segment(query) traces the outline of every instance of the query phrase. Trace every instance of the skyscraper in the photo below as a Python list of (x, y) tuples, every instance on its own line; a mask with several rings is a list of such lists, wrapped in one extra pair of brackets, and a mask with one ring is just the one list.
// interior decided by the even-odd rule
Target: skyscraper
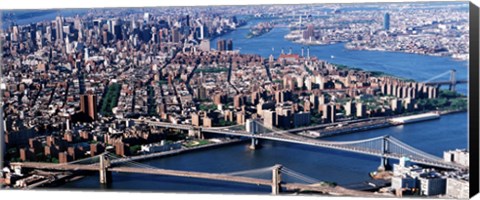
[(19, 41), (19, 31), (20, 33), (18, 26), (14, 25), (16, 26), (13, 26), (12, 30), (12, 34), (11, 39), (12, 41), (17, 42)]
[(210, 49), (210, 40), (206, 39), (202, 40), (201, 41), (199, 47), (202, 51), (209, 51)]
[(104, 46), (105, 45), (108, 43), (108, 34), (107, 30), (104, 30), (102, 33), (102, 38)]
[(276, 121), (277, 116), (275, 111), (265, 110), (263, 110), (264, 124), (265, 127), (271, 129), (277, 125), (277, 119)]
[(347, 116), (351, 116), (355, 111), (354, 103), (352, 101), (348, 101), (345, 105), (344, 107), (345, 109), (345, 115)]
[(356, 115), (358, 118), (362, 118), (366, 116), (366, 105), (360, 102), (357, 102), (356, 105)]
[(314, 26), (313, 24), (309, 24), (303, 34), (303, 38), (306, 40), (311, 40), (309, 41), (313, 40), (313, 39), (315, 36), (314, 30)]
[(74, 20), (74, 28), (79, 31), (82, 31), (83, 30), (83, 26), (81, 18), (77, 15)]
[(64, 40), (63, 33), (63, 18), (59, 16), (57, 16), (55, 21), (56, 29), (56, 41), (59, 42), (63, 41)]
[(205, 28), (203, 24), (199, 23), (199, 33), (200, 31), (199, 39), (204, 39), (205, 35), (204, 32)]
[(389, 13), (385, 13), (384, 16), (384, 28), (385, 30), (389, 30), (390, 26), (390, 15)]
[(147, 13), (144, 13), (143, 19), (145, 23), (149, 23), (150, 17), (151, 17), (150, 13), (146, 12)]
[(226, 41), (224, 40), (218, 40), (217, 43), (217, 50), (220, 51), (225, 51), (226, 49)]
[(323, 116), (322, 118), (326, 121), (324, 122), (330, 123), (334, 123), (336, 118), (336, 109), (334, 104), (324, 104), (323, 107)]
[(97, 118), (97, 105), (96, 103), (97, 99), (96, 95), (88, 94), (86, 95), (81, 95), (80, 100), (80, 112), (87, 114), (92, 120), (96, 120)]
[(87, 62), (89, 58), (89, 52), (88, 48), (84, 48), (85, 53), (84, 58), (84, 62)]
[(232, 51), (233, 49), (233, 44), (232, 40), (228, 40), (227, 44), (226, 47), (227, 45), (226, 50), (228, 51)]
[(177, 43), (180, 42), (180, 34), (178, 29), (176, 28), (172, 28), (172, 41), (173, 43)]

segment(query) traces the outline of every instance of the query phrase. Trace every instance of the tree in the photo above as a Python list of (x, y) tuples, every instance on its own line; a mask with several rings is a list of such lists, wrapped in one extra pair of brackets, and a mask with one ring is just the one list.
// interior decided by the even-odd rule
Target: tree
[(133, 145), (132, 147), (131, 145), (129, 149), (131, 154), (136, 154), (141, 148), (141, 146), (139, 145)]

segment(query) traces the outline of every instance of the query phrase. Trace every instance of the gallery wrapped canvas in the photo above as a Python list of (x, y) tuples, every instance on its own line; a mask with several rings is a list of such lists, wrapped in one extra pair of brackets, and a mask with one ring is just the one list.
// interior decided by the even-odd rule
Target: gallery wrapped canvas
[(0, 131), (2, 167), (0, 181), (3, 189), (135, 191), (190, 193), (339, 196), (378, 198), (394, 197), (469, 198), (478, 191), (478, 170), (478, 7), (467, 1), (438, 2), (343, 3), (185, 6), (94, 8), (31, 10), (2, 10), (1, 45)]

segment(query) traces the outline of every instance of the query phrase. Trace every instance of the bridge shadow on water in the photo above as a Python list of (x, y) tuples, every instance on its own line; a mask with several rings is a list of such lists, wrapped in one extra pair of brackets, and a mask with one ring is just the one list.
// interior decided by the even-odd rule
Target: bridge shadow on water
[[(113, 181), (106, 189), (112, 189), (124, 191), (139, 191), (170, 192), (179, 191), (183, 192), (210, 193), (240, 193), (263, 194), (267, 194), (271, 191), (271, 187), (228, 182), (220, 181), (214, 181), (198, 179), (158, 175), (133, 174), (117, 173), (113, 173)], [(140, 185), (138, 180), (141, 180)]]

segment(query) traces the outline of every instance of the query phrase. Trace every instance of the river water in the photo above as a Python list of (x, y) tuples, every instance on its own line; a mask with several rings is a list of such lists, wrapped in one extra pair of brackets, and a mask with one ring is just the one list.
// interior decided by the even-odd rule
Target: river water
[[(267, 58), (271, 55), (278, 58), (283, 48), (284, 53), (288, 53), (292, 48), (292, 53), (301, 54), (301, 48), (304, 47), (304, 56), (307, 56), (307, 48), (310, 48), (310, 55), (332, 63), (341, 64), (370, 71), (381, 71), (393, 75), (418, 81), (425, 81), (435, 76), (443, 73), (454, 68), (457, 72), (457, 80), (468, 78), (468, 62), (455, 60), (449, 57), (437, 57), (425, 55), (395, 52), (371, 51), (362, 51), (345, 49), (342, 43), (332, 45), (320, 46), (308, 46), (295, 43), (282, 39), (290, 31), (286, 28), (275, 28), (271, 31), (259, 37), (248, 39), (245, 37), (249, 32), (248, 28), (242, 28), (238, 30), (217, 38), (211, 41), (211, 48), (217, 49), (216, 44), (219, 39), (232, 39), (234, 49), (238, 50), (242, 53), (257, 54)], [(467, 90), (467, 85), (458, 85), (457, 88), (459, 92), (466, 94)], [(250, 27), (261, 20), (252, 20), (245, 27)], [(448, 75), (437, 80), (449, 80)]]
[[(368, 173), (376, 169), (380, 162), (379, 158), (363, 155), (300, 145), (269, 141), (261, 141), (261, 148), (254, 151), (248, 149), (247, 144), (238, 144), (179, 155), (151, 160), (142, 163), (161, 168), (218, 173), (239, 171), (266, 167), (276, 164), (281, 164), (290, 169), (320, 180), (346, 184), (360, 182), (369, 178)], [(391, 52), (367, 51), (358, 51), (346, 50), (341, 43), (327, 46), (310, 46), (310, 55), (331, 62), (369, 70), (382, 71), (398, 76), (422, 81), (451, 69), (457, 69), (457, 79), (466, 79), (468, 63), (464, 61), (456, 61), (450, 58)], [(383, 135), (390, 135), (412, 146), (431, 154), (442, 156), (442, 151), (458, 148), (467, 148), (467, 113), (458, 113), (443, 116), (436, 120), (351, 134), (332, 137), (327, 140), (344, 141), (355, 140), (375, 137)], [(157, 176), (138, 174), (129, 174), (113, 173), (113, 184), (107, 188), (118, 190), (145, 191), (180, 192), (237, 193), (269, 193), (271, 188), (240, 184), (163, 176)], [(245, 39), (248, 29), (240, 29), (211, 41), (213, 49), (218, 39), (233, 39), (234, 49), (238, 49), (243, 53), (255, 53), (267, 57), (271, 54), (277, 57), (283, 47), (286, 53), (291, 46), (294, 53), (300, 53), (301, 45), (284, 40), (283, 36), (289, 31), (285, 29), (274, 29), (270, 32), (259, 37), (251, 39)], [(65, 189), (106, 189), (98, 184), (98, 175), (86, 177), (80, 180), (68, 183), (59, 187)], [(467, 85), (458, 86), (460, 92), (467, 93)], [(270, 172), (256, 177), (270, 178)], [(284, 177), (285, 181), (296, 181), (288, 177)], [(256, 22), (251, 22), (248, 26)]]
[[(248, 144), (239, 144), (183, 154), (176, 156), (160, 158), (143, 162), (145, 164), (160, 168), (219, 173), (233, 172), (266, 167), (281, 164), (288, 168), (319, 180), (335, 182), (339, 184), (346, 184), (359, 182), (369, 178), (368, 172), (375, 170), (380, 165), (380, 159), (375, 157), (301, 145), (261, 140), (261, 148), (254, 151), (248, 149)], [(467, 147), (467, 113), (458, 113), (443, 116), (436, 120), (357, 133), (332, 137), (327, 140), (344, 141), (363, 139), (386, 135), (390, 135), (412, 146), (434, 155), (441, 156), (444, 150)], [(239, 184), (162, 176), (157, 176), (138, 174), (113, 173), (113, 184), (109, 188), (117, 190), (150, 191), (160, 191), (167, 192), (172, 191), (222, 193), (268, 193), (271, 188)], [(61, 188), (67, 189), (105, 189), (98, 184), (98, 175), (86, 177), (80, 180), (62, 185)], [(261, 178), (270, 178), (270, 173), (251, 175)], [(289, 177), (284, 177), (285, 181), (297, 181)]]

